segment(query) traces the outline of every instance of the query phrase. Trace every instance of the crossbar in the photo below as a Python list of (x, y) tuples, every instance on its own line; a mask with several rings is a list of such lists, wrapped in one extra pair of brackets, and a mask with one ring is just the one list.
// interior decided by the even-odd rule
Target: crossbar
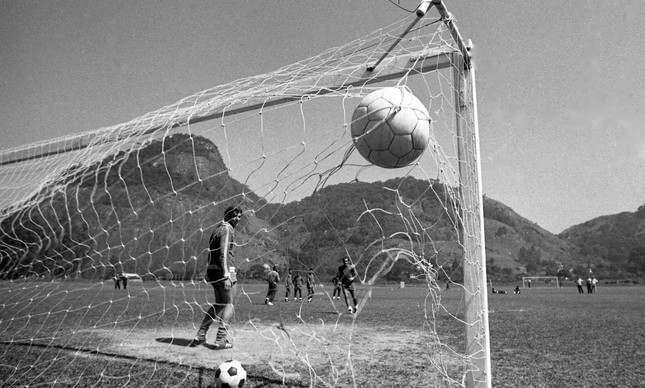
[[(442, 69), (451, 66), (453, 53), (457, 52), (454, 47), (446, 46), (438, 48), (427, 49), (405, 55), (393, 56), (385, 59), (376, 71), (368, 71), (364, 65), (356, 65), (314, 76), (307, 77), (290, 85), (295, 89), (300, 86), (305, 90), (297, 95), (285, 96), (277, 96), (259, 101), (255, 99), (222, 107), (214, 112), (202, 115), (192, 115), (183, 121), (168, 123), (148, 129), (144, 134), (150, 134), (163, 130), (169, 130), (246, 112), (301, 100), (303, 97), (323, 95), (348, 89), (354, 87), (377, 83), (399, 78), (406, 74), (424, 73)], [(112, 131), (116, 127), (107, 127), (96, 131), (79, 135), (75, 137), (60, 140), (60, 146), (53, 150), (38, 150), (33, 147), (25, 149), (10, 150), (0, 155), (0, 166), (14, 164), (31, 160), (53, 156), (84, 149), (90, 146), (93, 140), (108, 131)], [(118, 135), (110, 141), (124, 140)], [(49, 146), (55, 146), (54, 142)]]

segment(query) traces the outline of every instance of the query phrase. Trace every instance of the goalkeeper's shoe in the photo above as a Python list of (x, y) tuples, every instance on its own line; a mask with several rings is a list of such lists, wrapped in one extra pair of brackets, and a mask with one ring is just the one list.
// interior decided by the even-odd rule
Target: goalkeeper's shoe
[(216, 350), (230, 349), (233, 348), (233, 344), (228, 341), (229, 340), (224, 340), (223, 342), (217, 343), (214, 344), (213, 348)]
[(204, 344), (206, 341), (205, 337), (199, 336), (197, 336), (191, 341), (189, 345), (191, 347), (195, 347)]

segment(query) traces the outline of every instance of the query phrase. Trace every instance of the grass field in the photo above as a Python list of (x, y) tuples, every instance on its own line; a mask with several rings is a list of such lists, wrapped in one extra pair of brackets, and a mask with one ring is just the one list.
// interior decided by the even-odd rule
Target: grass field
[[(35, 386), (157, 387), (162, 386), (213, 387), (213, 371), (218, 364), (230, 358), (241, 360), (250, 376), (246, 387), (274, 386), (392, 386), (459, 386), (463, 360), (445, 349), (449, 347), (460, 352), (464, 345), (464, 326), (451, 316), (461, 317), (462, 292), (455, 288), (440, 293), (441, 303), (449, 313), (438, 311), (433, 319), (426, 319), (432, 312), (424, 307), (428, 289), (424, 287), (375, 287), (363, 308), (355, 317), (346, 314), (344, 303), (330, 300), (321, 289), (313, 303), (282, 302), (280, 297), (273, 307), (262, 304), (266, 287), (262, 284), (244, 284), (239, 291), (233, 337), (235, 348), (220, 352), (205, 346), (191, 348), (186, 345), (194, 335), (212, 293), (208, 285), (173, 283), (130, 283), (127, 291), (114, 289), (107, 283), (4, 283), (0, 284), (0, 380), (2, 387)], [(591, 296), (566, 287), (562, 289), (531, 289), (519, 294), (496, 294), (489, 297), (493, 387), (640, 387), (645, 380), (645, 287), (604, 287)], [(443, 379), (436, 366), (442, 369), (448, 380)]]

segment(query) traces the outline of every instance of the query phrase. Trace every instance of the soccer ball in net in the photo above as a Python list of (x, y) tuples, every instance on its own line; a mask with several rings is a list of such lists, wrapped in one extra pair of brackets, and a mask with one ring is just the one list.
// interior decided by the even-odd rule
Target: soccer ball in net
[(430, 139), (430, 120), (428, 112), (424, 105), (406, 88), (398, 87), (387, 87), (375, 91), (364, 97), (355, 110), (352, 117), (351, 132), (354, 145), (361, 155), (371, 163), (384, 168), (397, 168), (404, 167), (416, 161), (424, 151)]
[(215, 373), (216, 388), (232, 388), (243, 387), (246, 381), (247, 374), (239, 361), (234, 360), (230, 360), (219, 365)]

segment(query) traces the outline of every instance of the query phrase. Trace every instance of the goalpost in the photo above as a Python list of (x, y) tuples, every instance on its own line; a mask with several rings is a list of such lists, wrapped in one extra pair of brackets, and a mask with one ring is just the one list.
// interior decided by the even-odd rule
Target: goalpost
[(560, 288), (561, 285), (559, 277), (555, 276), (534, 276), (530, 277), (523, 277), (522, 282), (523, 288)]
[[(240, 206), (246, 214), (236, 240), (241, 292), (236, 299), (235, 348), (226, 356), (240, 360), (251, 376), (301, 384), (337, 386), (372, 384), (381, 374), (404, 373), (406, 365), (415, 365), (415, 377), (429, 385), (491, 387), (491, 378), (481, 173), (474, 66), (469, 44), (462, 39), (454, 19), (441, 0), (423, 1), (414, 15), (362, 38), (275, 71), (214, 87), (122, 124), (0, 152), (0, 280), (0, 353), (10, 369), (0, 370), (0, 377), (16, 385), (27, 381), (82, 385), (115, 379), (126, 385), (140, 375), (164, 373), (158, 365), (169, 367), (169, 379), (181, 374), (188, 385), (196, 371), (215, 369), (217, 357), (180, 346), (191, 337), (212, 300), (212, 289), (203, 280), (209, 236), (227, 206)], [(431, 143), (419, 161), (405, 168), (386, 170), (367, 164), (354, 149), (349, 131), (353, 109), (364, 95), (386, 86), (408, 87), (426, 106), (431, 116)], [(279, 302), (279, 325), (274, 324), (251, 280), (255, 266), (270, 263), (282, 270), (316, 271), (317, 278), (328, 284), (342, 256), (349, 256), (359, 271), (359, 309), (353, 317), (316, 310), (315, 305), (303, 304), (296, 309)], [(394, 333), (369, 327), (369, 320), (380, 308), (382, 292), (417, 294), (413, 285), (393, 291), (381, 286), (394, 271), (422, 273), (423, 296), (406, 301), (408, 325)], [(391, 353), (369, 347), (377, 338), (386, 350), (398, 347), (405, 367), (389, 363)], [(127, 291), (115, 287), (122, 272), (143, 280), (127, 284)], [(330, 292), (323, 291), (323, 302), (336, 309)], [(453, 336), (455, 325), (463, 327), (465, 339)], [(80, 354), (96, 359), (93, 365), (82, 364)], [(118, 364), (123, 375), (110, 374), (110, 364)]]

